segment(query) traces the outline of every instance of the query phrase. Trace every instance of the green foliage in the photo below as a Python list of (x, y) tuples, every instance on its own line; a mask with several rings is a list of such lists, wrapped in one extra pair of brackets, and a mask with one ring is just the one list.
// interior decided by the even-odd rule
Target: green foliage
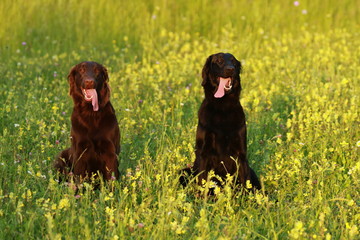
[[(359, 3), (355, 1), (236, 1), (209, 0), (153, 1), (85, 1), (3, 0), (0, 4), (0, 82), (2, 87), (0, 93), (0, 239), (72, 239), (76, 238), (93, 239), (356, 239), (359, 234), (360, 165), (359, 160), (360, 146), (359, 109), (360, 95), (360, 70)], [(216, 201), (207, 197), (196, 197), (193, 188), (182, 189), (178, 185), (178, 171), (194, 161), (194, 144), (198, 109), (204, 94), (201, 85), (201, 69), (207, 56), (218, 51), (232, 52), (243, 64), (241, 101), (247, 116), (249, 161), (261, 178), (266, 194), (259, 193), (246, 195), (234, 193), (230, 186), (217, 190)], [(116, 110), (122, 134), (122, 151), (119, 157), (121, 178), (118, 182), (108, 183), (95, 192), (86, 182), (78, 193), (74, 191), (74, 184), (58, 184), (52, 164), (57, 153), (69, 146), (70, 117), (73, 102), (68, 95), (67, 73), (73, 65), (84, 60), (98, 61), (108, 68), (112, 93), (111, 100)]]

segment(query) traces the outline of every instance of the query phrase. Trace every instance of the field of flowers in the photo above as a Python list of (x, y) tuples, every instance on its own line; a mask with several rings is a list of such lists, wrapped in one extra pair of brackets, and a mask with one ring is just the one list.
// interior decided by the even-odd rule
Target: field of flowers
[[(4, 0), (0, 4), (0, 102), (0, 239), (359, 239), (360, 217), (360, 20), (360, 5), (358, 1), (345, 0), (341, 1), (270, 1), (180, 0), (86, 1)], [(201, 84), (201, 69), (208, 55), (221, 51), (231, 52), (243, 63), (241, 102), (247, 115), (249, 162), (260, 177), (267, 194), (258, 193), (245, 196), (233, 192), (229, 186), (222, 189), (217, 196), (217, 201), (195, 197), (191, 189), (179, 188), (177, 171), (194, 161), (195, 132), (197, 123), (197, 111), (203, 98)], [(58, 184), (52, 164), (57, 153), (70, 145), (70, 120), (72, 101), (68, 94), (67, 73), (73, 65), (84, 60), (92, 60), (104, 64), (109, 70), (112, 103), (117, 113), (121, 131), (120, 180), (94, 191), (89, 183), (83, 185), (84, 190), (76, 193), (72, 184)]]

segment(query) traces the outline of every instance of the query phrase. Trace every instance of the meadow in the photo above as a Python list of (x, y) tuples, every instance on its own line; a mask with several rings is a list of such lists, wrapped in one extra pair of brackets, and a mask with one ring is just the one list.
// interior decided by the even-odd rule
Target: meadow
[[(35, 0), (1, 0), (0, 5), (0, 135), (0, 239), (300, 239), (359, 239), (360, 223), (360, 30), (360, 1), (262, 0), (258, 1), (192, 0), (169, 1), (61, 0), (57, 1)], [(253, 194), (243, 195), (235, 192), (228, 186), (218, 191), (216, 201), (207, 197), (195, 197), (192, 188), (182, 189), (178, 183), (178, 171), (194, 161), (195, 134), (197, 123), (197, 111), (204, 96), (201, 84), (201, 69), (208, 55), (221, 51), (233, 53), (243, 63), (241, 102), (246, 113), (248, 130), (248, 157), (250, 164), (261, 178), (264, 191)], [(84, 60), (96, 61), (106, 66), (109, 71), (112, 103), (116, 111), (121, 131), (120, 179), (110, 184), (103, 184), (100, 190), (93, 190), (91, 184), (84, 183), (80, 192), (75, 192), (73, 184), (57, 183), (58, 177), (52, 166), (55, 156), (70, 145), (70, 117), (72, 109), (72, 100), (69, 95), (67, 75), (72, 66)]]

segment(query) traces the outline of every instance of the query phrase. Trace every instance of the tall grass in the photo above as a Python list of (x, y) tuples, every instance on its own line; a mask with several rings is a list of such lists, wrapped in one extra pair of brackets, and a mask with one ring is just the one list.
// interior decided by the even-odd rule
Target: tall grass
[[(359, 3), (355, 1), (205, 1), (139, 1), (42, 1), (13, 1), (3, 0), (0, 4), (0, 72), (1, 76), (0, 107), (0, 239), (72, 239), (76, 238), (99, 239), (357, 239), (359, 234), (360, 166), (359, 162), (360, 140), (359, 120), (360, 72)], [(244, 65), (241, 101), (246, 113), (248, 125), (248, 157), (251, 165), (260, 176), (267, 194), (240, 195), (227, 186), (218, 192), (217, 201), (194, 196), (193, 189), (183, 189), (178, 186), (178, 170), (193, 162), (197, 110), (203, 97), (200, 72), (207, 55), (220, 51), (231, 51)], [(53, 159), (58, 152), (69, 146), (70, 116), (72, 109), (66, 77), (71, 66), (83, 60), (95, 60), (105, 65), (110, 72), (111, 100), (116, 110), (122, 132), (120, 161), (121, 179), (94, 192), (90, 184), (82, 185), (84, 190), (76, 194), (72, 184), (58, 184), (52, 165)]]
[(336, 28), (353, 28), (359, 25), (358, 15), (360, 7), (357, 1), (325, 1), (320, 4), (315, 1), (301, 1), (299, 6), (295, 7), (293, 1), (235, 1), (213, 0), (190, 1), (186, 0), (176, 1), (167, 1), (163, 0), (147, 1), (138, 0), (130, 1), (115, 1), (111, 0), (85, 1), (62, 0), (56, 1), (35, 0), (30, 2), (21, 0), (10, 1), (2, 0), (0, 7), (0, 17), (2, 24), (0, 32), (0, 42), (2, 46), (17, 47), (23, 40), (41, 52), (58, 51), (70, 51), (85, 47), (100, 49), (111, 47), (113, 39), (124, 48), (123, 37), (128, 37), (132, 45), (132, 54), (143, 55), (139, 51), (141, 39), (156, 42), (162, 29), (173, 32), (187, 32), (193, 37), (202, 36), (217, 42), (223, 39), (222, 29), (232, 29), (242, 43), (250, 40), (252, 44), (259, 42), (258, 32), (270, 37), (285, 33), (299, 34), (302, 27), (321, 32)]

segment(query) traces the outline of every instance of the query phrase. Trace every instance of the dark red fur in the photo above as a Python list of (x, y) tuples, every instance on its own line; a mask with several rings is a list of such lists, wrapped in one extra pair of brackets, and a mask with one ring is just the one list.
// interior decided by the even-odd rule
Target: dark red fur
[[(90, 177), (98, 172), (107, 180), (113, 177), (118, 178), (119, 176), (117, 155), (120, 153), (120, 133), (114, 108), (110, 102), (110, 90), (108, 84), (108, 78), (107, 69), (101, 65), (95, 62), (82, 62), (73, 67), (68, 75), (68, 79), (70, 87), (70, 94), (73, 99), (74, 105), (71, 117), (71, 147), (61, 152), (55, 162), (55, 167), (60, 173), (65, 174), (73, 173), (77, 177), (84, 179)], [(97, 92), (99, 104), (99, 111), (94, 111), (91, 101), (85, 101), (81, 88), (95, 88)]]
[[(208, 174), (211, 169), (217, 175), (225, 181), (227, 173), (236, 176), (237, 184), (244, 186), (249, 179), (254, 189), (260, 189), (261, 185), (255, 173), (249, 166), (247, 158), (247, 148), (245, 115), (239, 100), (241, 85), (240, 81), (241, 63), (232, 55), (228, 53), (218, 53), (208, 57), (202, 71), (202, 84), (205, 94), (205, 98), (200, 107), (198, 114), (198, 124), (196, 136), (196, 145), (195, 150), (196, 158), (192, 168), (183, 169), (184, 174), (180, 179), (181, 185), (186, 186), (188, 182), (186, 175), (190, 175), (197, 176), (197, 182), (201, 185), (203, 179), (207, 180)], [(232, 87), (222, 98), (215, 98), (214, 95), (218, 87), (220, 77), (226, 78), (231, 77)], [(219, 181), (212, 179), (215, 181), (221, 185)]]

